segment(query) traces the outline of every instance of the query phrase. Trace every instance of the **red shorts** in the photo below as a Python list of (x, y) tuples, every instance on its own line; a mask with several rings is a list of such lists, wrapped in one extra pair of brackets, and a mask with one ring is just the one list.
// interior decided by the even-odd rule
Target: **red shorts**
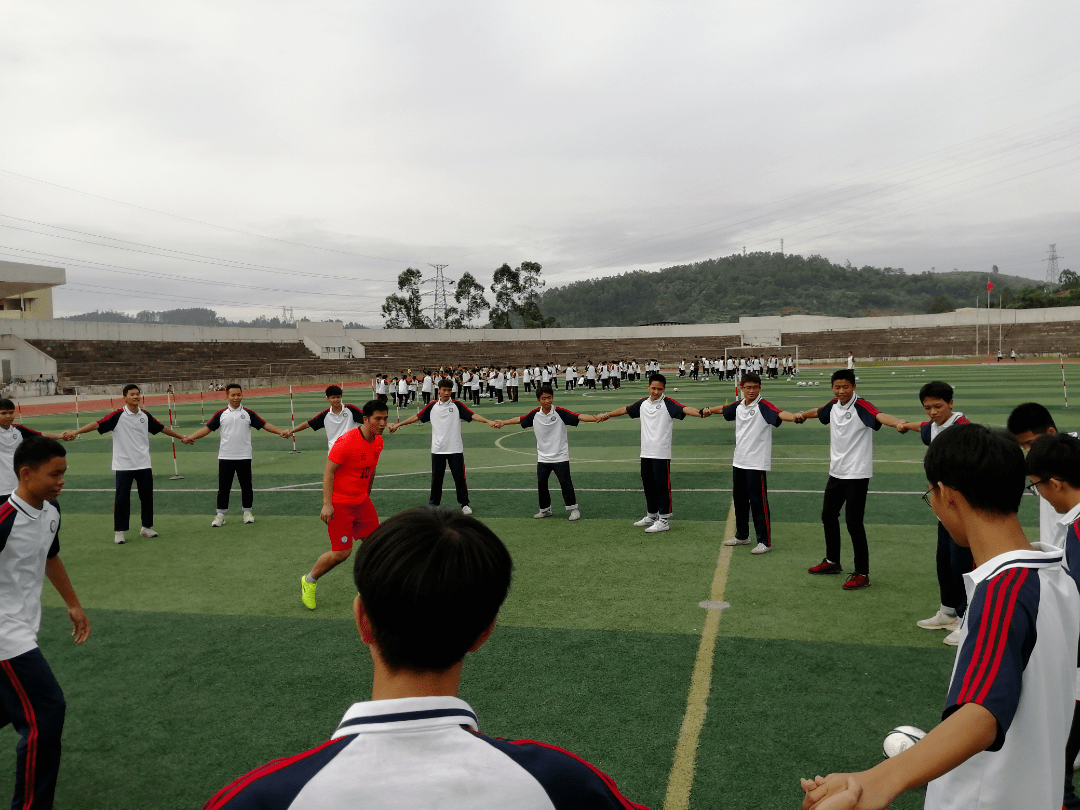
[(336, 551), (351, 549), (355, 540), (362, 540), (372, 533), (380, 525), (376, 510), (369, 497), (358, 504), (333, 504), (334, 515), (327, 527), (332, 549)]

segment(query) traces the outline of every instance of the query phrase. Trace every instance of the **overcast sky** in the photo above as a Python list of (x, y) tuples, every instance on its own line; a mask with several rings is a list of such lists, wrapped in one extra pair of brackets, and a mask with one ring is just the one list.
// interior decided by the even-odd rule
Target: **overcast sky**
[(1080, 266), (1080, 51), (1080, 3), (1073, 0), (948, 3), (788, 2), (363, 2), (340, 0), (163, 3), (58, 0), (0, 5), (0, 258), (66, 267), (68, 283), (56, 293), (56, 314), (208, 306), (229, 317), (273, 316), (292, 305), (295, 315), (381, 325), (379, 308), (402, 269), (443, 263), (452, 279), (468, 271), (487, 286), (499, 264), (539, 261), (548, 285), (753, 251), (784, 251), (861, 265), (990, 271), (1045, 278), (1049, 245), (1056, 242), (1061, 268)]

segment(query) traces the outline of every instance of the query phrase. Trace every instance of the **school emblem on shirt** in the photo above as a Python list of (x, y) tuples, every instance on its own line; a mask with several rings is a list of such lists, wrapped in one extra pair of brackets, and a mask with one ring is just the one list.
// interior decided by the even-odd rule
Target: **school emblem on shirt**
[(49, 526), (49, 532), (55, 534), (57, 527), (56, 522), (55, 520), (51, 520)]
[(141, 415), (140, 413), (139, 420), (140, 424), (145, 424), (146, 420), (145, 416)]

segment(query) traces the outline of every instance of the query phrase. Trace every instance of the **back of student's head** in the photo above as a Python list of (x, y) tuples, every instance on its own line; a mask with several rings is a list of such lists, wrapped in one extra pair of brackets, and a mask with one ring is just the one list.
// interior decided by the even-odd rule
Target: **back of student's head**
[(536, 392), (536, 399), (538, 400), (545, 395), (554, 396), (553, 387), (549, 384), (545, 383), (537, 387)]
[(957, 491), (976, 509), (999, 514), (1017, 513), (1024, 490), (1025, 482), (1025, 461), (1023, 452), (1013, 436), (976, 424), (956, 424), (940, 433), (931, 444), (924, 458), (924, 468), (927, 480), (932, 486), (941, 483)]
[(31, 436), (20, 443), (16, 448), (13, 459), (13, 468), (17, 476), (21, 468), (26, 467), (36, 469), (53, 458), (66, 456), (66, 449), (59, 441), (42, 436)]
[(1030, 432), (1037, 434), (1045, 433), (1050, 429), (1056, 430), (1056, 426), (1050, 412), (1043, 406), (1034, 402), (1029, 402), (1017, 406), (1011, 413), (1007, 421), (1007, 430), (1014, 435)]
[(325, 390), (325, 397), (337, 396), (341, 396), (344, 394), (340, 386), (334, 385), (329, 385)]
[(378, 399), (368, 400), (362, 408), (362, 414), (366, 417), (372, 417), (376, 412), (388, 413), (388, 408), (386, 403)]
[(924, 402), (928, 399), (936, 398), (948, 403), (953, 401), (953, 387), (945, 382), (936, 380), (927, 383), (920, 388), (919, 395), (920, 402)]
[(1080, 488), (1080, 439), (1065, 433), (1047, 433), (1039, 436), (1034, 442), (1026, 458), (1026, 473), (1034, 479), (1043, 480), (1051, 478), (1060, 478), (1075, 488)]
[(462, 660), (479, 636), (493, 622), (509, 590), (513, 564), (507, 548), (491, 529), (476, 519), (446, 508), (420, 507), (398, 513), (383, 523), (362, 543), (354, 564), (354, 579), (384, 662), (392, 669), (443, 670)]
[(841, 380), (848, 381), (854, 386), (856, 382), (855, 372), (850, 369), (840, 369), (832, 373), (830, 380), (831, 383)]
[(761, 379), (759, 374), (755, 372), (745, 372), (741, 378), (741, 384), (752, 383), (759, 385), (761, 385)]

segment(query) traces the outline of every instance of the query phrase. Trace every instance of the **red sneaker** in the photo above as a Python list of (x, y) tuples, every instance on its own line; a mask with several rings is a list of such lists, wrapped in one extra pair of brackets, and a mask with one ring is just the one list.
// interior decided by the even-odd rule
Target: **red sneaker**
[(855, 572), (851, 574), (842, 586), (844, 590), (856, 590), (869, 587), (871, 583), (868, 576), (860, 573)]
[(808, 573), (813, 574), (839, 574), (843, 572), (842, 566), (838, 563), (829, 562), (827, 559), (823, 559), (820, 563), (812, 567), (808, 568)]

